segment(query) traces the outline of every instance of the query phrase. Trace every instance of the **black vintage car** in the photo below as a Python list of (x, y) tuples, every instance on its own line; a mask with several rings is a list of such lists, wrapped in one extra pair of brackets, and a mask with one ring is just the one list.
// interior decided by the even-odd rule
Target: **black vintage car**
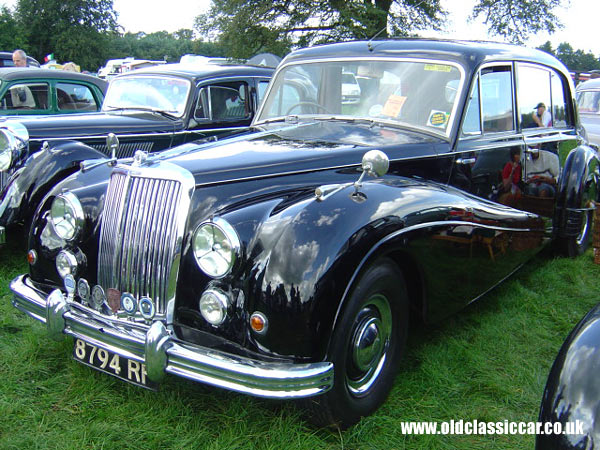
[(547, 428), (544, 434), (536, 435), (536, 450), (561, 450), (596, 449), (600, 443), (600, 381), (598, 375), (600, 371), (600, 305), (597, 305), (577, 324), (566, 339), (557, 356), (551, 369), (543, 395), (539, 419)]
[(0, 228), (19, 223), (28, 223), (40, 200), (56, 182), (77, 170), (82, 160), (111, 156), (106, 141), (107, 134), (114, 133), (119, 137), (121, 144), (115, 156), (119, 158), (131, 157), (135, 149), (156, 152), (190, 141), (222, 135), (245, 129), (249, 126), (274, 69), (265, 67), (225, 64), (187, 65), (167, 65), (134, 71), (113, 79), (100, 112), (73, 114), (66, 116), (51, 116), (10, 119), (0, 123), (0, 224)]
[[(250, 133), (203, 145), (189, 143), (154, 156), (139, 151), (130, 164), (101, 165), (74, 174), (51, 190), (36, 213), (29, 238), (29, 272), (11, 282), (15, 307), (47, 325), (51, 337), (74, 336), (74, 359), (127, 381), (152, 388), (168, 373), (246, 394), (277, 399), (302, 399), (314, 423), (347, 426), (374, 412), (388, 395), (402, 360), (411, 310), (427, 322), (442, 319), (476, 299), (506, 278), (548, 243), (573, 256), (587, 248), (598, 178), (596, 153), (581, 139), (571, 80), (562, 63), (546, 53), (510, 45), (453, 41), (402, 40), (342, 43), (297, 51), (285, 57), (272, 80)], [(344, 101), (342, 83), (346, 73), (352, 73), (360, 87), (359, 101)]]

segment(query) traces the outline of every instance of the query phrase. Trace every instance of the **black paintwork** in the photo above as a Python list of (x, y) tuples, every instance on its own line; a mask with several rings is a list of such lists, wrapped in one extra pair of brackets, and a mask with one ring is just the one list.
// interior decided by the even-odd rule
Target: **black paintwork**
[[(365, 268), (382, 255), (393, 260), (405, 276), (412, 307), (427, 321), (438, 320), (470, 303), (503, 280), (558, 234), (566, 232), (554, 212), (580, 207), (584, 197), (583, 189), (595, 188), (595, 158), (589, 146), (578, 146), (576, 112), (570, 111), (571, 127), (558, 131), (527, 131), (528, 135), (549, 140), (557, 152), (566, 153), (577, 147), (564, 169), (560, 194), (547, 210), (506, 206), (491, 196), (492, 189), (512, 147), (524, 147), (524, 132), (458, 140), (459, 119), (448, 138), (413, 130), (338, 120), (300, 120), (296, 123), (256, 124), (252, 131), (216, 143), (186, 144), (149, 158), (149, 165), (175, 164), (190, 171), (197, 181), (184, 237), (175, 308), (174, 328), (178, 337), (204, 345), (240, 352), (254, 352), (266, 358), (279, 357), (311, 362), (327, 359), (329, 339), (355, 280)], [(36, 250), (40, 259), (31, 269), (32, 281), (48, 290), (61, 285), (53, 260), (61, 247), (83, 252), (88, 260), (82, 275), (92, 284), (96, 281), (96, 259), (102, 209), (110, 168), (104, 165), (84, 173), (78, 172), (55, 187), (44, 201), (33, 224), (29, 247)], [(557, 61), (541, 52), (524, 50), (516, 46), (410, 40), (372, 43), (351, 43), (312, 48), (293, 53), (283, 63), (350, 56), (360, 58), (407, 56), (460, 62), (469, 79), (484, 62), (521, 60), (537, 62), (554, 69), (566, 80), (569, 74)], [(189, 243), (198, 224), (214, 216), (225, 218), (238, 233), (244, 253), (232, 273), (219, 280), (211, 280), (198, 269)], [(82, 201), (87, 223), (81, 239), (72, 244), (54, 242), (42, 235), (47, 223), (44, 214), (59, 191), (70, 190)], [(223, 327), (209, 326), (198, 313), (198, 299), (209, 286), (231, 292), (238, 305)], [(359, 177), (362, 156), (370, 149), (381, 149), (390, 159), (389, 173), (378, 179), (366, 179), (358, 194), (352, 185)], [(253, 311), (261, 311), (269, 317), (269, 332), (262, 336), (250, 332), (247, 319)], [(322, 201), (315, 199), (315, 188), (334, 183), (343, 187)], [(457, 159), (471, 156), (477, 161), (467, 170)], [(469, 82), (463, 90), (460, 110), (464, 109)]]
[(563, 344), (552, 366), (543, 395), (539, 419), (540, 422), (561, 423), (565, 431), (567, 422), (574, 423), (579, 420), (582, 425), (583, 434), (540, 435), (536, 437), (536, 450), (568, 450), (597, 448), (600, 442), (600, 383), (598, 377), (600, 370), (600, 305), (597, 305), (576, 325)]
[[(82, 160), (110, 157), (106, 144), (107, 133), (113, 133), (120, 138), (120, 149), (116, 157), (130, 156), (136, 148), (158, 152), (186, 142), (229, 135), (247, 129), (256, 110), (256, 91), (258, 80), (267, 81), (273, 73), (272, 68), (235, 65), (206, 65), (198, 67), (171, 64), (134, 71), (119, 77), (159, 74), (188, 80), (193, 84), (184, 117), (178, 118), (141, 110), (107, 111), (56, 116), (29, 116), (16, 119), (27, 128), (30, 138), (28, 148), (13, 165), (12, 172), (19, 170), (19, 176), (13, 178), (15, 186), (11, 189), (11, 183), (7, 183), (0, 195), (0, 201), (16, 190), (19, 198), (11, 203), (0, 215), (0, 225), (6, 226), (21, 223), (28, 223), (42, 197), (46, 194), (51, 186), (75, 171)], [(200, 87), (224, 80), (242, 80), (248, 83), (250, 97), (250, 117), (240, 121), (214, 121), (198, 123), (191, 120)], [(50, 144), (47, 152), (39, 152), (44, 141)], [(69, 142), (73, 140), (86, 144), (74, 146)]]

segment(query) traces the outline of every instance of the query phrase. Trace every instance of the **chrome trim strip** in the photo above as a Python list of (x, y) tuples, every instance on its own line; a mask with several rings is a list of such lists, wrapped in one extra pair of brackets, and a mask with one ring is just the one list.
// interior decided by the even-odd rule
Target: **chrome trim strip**
[(0, 227), (0, 245), (2, 245), (6, 243), (6, 232), (5, 227), (1, 226)]
[[(214, 128), (206, 129), (184, 130), (173, 132), (168, 131), (152, 133), (136, 134), (119, 134), (116, 136), (120, 139), (133, 138), (144, 138), (162, 136), (171, 136), (195, 134), (201, 135), (214, 132), (231, 131), (246, 129), (250, 126), (240, 126), (238, 127), (234, 127)], [(51, 142), (69, 140), (79, 140), (77, 141), (92, 139), (97, 139), (101, 140), (106, 138), (107, 134), (65, 137), (49, 138), (45, 138), (42, 140)], [(31, 140), (35, 142), (35, 139)]]
[(94, 314), (86, 312), (87, 308), (71, 302), (57, 290), (53, 291), (54, 300), (50, 303), (47, 296), (32, 285), (27, 275), (21, 275), (11, 282), (10, 287), (14, 295), (12, 305), (43, 323), (52, 322), (52, 331), (56, 331), (56, 324), (64, 321), (63, 333), (77, 338), (125, 357), (146, 363), (149, 378), (156, 380), (168, 373), (195, 381), (254, 396), (277, 399), (290, 399), (308, 397), (324, 393), (333, 387), (333, 365), (330, 361), (304, 364), (265, 362), (183, 342), (168, 332), (163, 322), (156, 322), (149, 328), (126, 324), (119, 326), (102, 321)]

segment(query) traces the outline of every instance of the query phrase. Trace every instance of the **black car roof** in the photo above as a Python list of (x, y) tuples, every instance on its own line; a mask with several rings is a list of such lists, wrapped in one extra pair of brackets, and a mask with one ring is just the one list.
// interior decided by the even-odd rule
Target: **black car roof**
[(446, 40), (415, 38), (399, 39), (364, 41), (355, 41), (317, 46), (292, 52), (281, 62), (284, 64), (301, 60), (327, 58), (339, 58), (398, 57), (425, 58), (455, 61), (466, 67), (475, 68), (485, 61), (516, 60), (536, 62), (549, 66), (566, 73), (566, 69), (563, 64), (551, 55), (542, 51), (511, 44), (477, 41)]
[(84, 80), (94, 84), (106, 91), (107, 82), (99, 78), (89, 75), (76, 72), (54, 69), (44, 69), (32, 67), (0, 67), (0, 80), (9, 81), (31, 79), (51, 79), (74, 80)]
[(184, 64), (174, 63), (155, 66), (139, 69), (116, 76), (114, 79), (139, 74), (168, 74), (192, 79), (196, 81), (207, 78), (235, 76), (258, 76), (271, 77), (275, 69), (269, 67), (234, 64), (217, 64), (213, 63), (203, 64)]

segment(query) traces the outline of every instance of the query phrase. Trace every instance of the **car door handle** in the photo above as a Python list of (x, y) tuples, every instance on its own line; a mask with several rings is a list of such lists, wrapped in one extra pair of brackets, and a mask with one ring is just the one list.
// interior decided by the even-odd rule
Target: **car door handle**
[(472, 164), (476, 162), (476, 158), (474, 157), (470, 157), (472, 158), (459, 158), (455, 160), (455, 163), (458, 164), (466, 165), (468, 164)]

